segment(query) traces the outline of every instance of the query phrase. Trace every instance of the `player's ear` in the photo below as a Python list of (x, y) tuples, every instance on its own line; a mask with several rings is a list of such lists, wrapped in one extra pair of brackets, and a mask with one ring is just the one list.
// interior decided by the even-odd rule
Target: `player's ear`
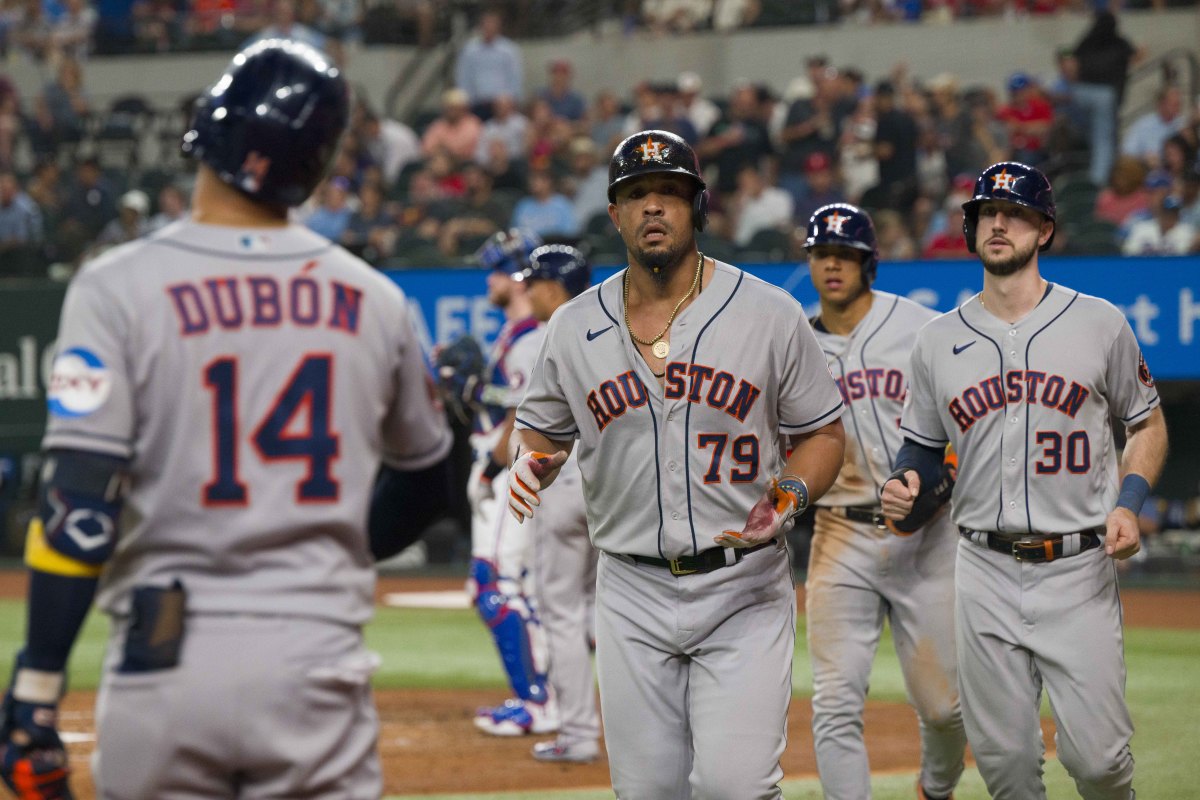
[(1047, 218), (1043, 217), (1041, 223), (1038, 240), (1039, 248), (1044, 247), (1053, 235), (1055, 230), (1055, 222)]

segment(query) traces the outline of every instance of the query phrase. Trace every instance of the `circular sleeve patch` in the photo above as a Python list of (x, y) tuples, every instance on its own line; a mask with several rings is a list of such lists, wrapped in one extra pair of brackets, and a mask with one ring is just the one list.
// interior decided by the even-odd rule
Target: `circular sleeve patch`
[(48, 395), (48, 406), (50, 413), (62, 417), (74, 418), (89, 415), (103, 406), (111, 391), (112, 379), (110, 372), (100, 358), (86, 348), (71, 348), (59, 354), (53, 364)]

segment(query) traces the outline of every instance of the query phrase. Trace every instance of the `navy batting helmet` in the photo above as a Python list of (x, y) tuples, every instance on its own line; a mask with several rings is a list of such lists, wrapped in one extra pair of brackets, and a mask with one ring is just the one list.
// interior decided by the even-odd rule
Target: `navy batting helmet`
[(542, 240), (537, 234), (518, 228), (513, 228), (493, 234), (480, 248), (474, 256), (480, 265), (488, 269), (512, 274), (519, 272), (529, 265), (529, 256), (534, 249), (542, 245)]
[(589, 287), (591, 278), (589, 265), (587, 259), (581, 251), (569, 245), (551, 244), (536, 248), (530, 255), (528, 267), (513, 275), (514, 279), (526, 281), (537, 280), (554, 280), (560, 282), (572, 298), (578, 295)]
[(692, 179), (696, 186), (693, 205), (693, 224), (697, 230), (703, 230), (707, 221), (709, 194), (700, 172), (698, 160), (693, 150), (683, 138), (671, 132), (660, 130), (646, 130), (629, 136), (618, 145), (610, 161), (609, 169), (608, 200), (615, 203), (616, 189), (620, 184), (642, 175), (658, 173), (671, 173), (684, 175)]
[[(964, 211), (963, 228), (968, 249), (974, 253), (980, 204), (990, 200), (1006, 201), (1035, 210), (1055, 223), (1056, 211), (1052, 187), (1046, 176), (1039, 170), (1023, 163), (1010, 161), (996, 163), (984, 170), (976, 180), (973, 197), (962, 205)], [(1049, 248), (1054, 236), (1054, 232), (1039, 249), (1043, 251)]]
[(184, 153), (210, 166), (222, 180), (255, 200), (273, 206), (298, 206), (304, 202), (327, 173), (349, 118), (349, 89), (343, 77), (322, 53), (307, 45), (286, 39), (266, 39), (249, 46), (234, 57), (221, 79), (198, 99), (194, 117), (181, 145)]
[(804, 246), (806, 250), (818, 245), (840, 245), (863, 251), (862, 267), (863, 280), (868, 286), (872, 284), (877, 272), (879, 257), (876, 233), (870, 216), (860, 208), (847, 203), (834, 203), (819, 208), (811, 215), (807, 228), (807, 236)]

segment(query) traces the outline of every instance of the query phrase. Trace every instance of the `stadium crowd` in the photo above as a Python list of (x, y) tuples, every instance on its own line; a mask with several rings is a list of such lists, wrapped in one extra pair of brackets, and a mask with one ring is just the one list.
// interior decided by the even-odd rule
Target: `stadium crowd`
[[(409, 124), (390, 118), (360, 92), (351, 128), (331, 174), (299, 214), (306, 224), (383, 268), (468, 263), (479, 245), (495, 231), (514, 226), (588, 247), (597, 263), (615, 263), (622, 257), (606, 213), (607, 162), (616, 142), (633, 131), (657, 127), (677, 133), (696, 148), (713, 192), (711, 222), (702, 247), (715, 257), (746, 262), (803, 258), (796, 235), (815, 208), (832, 201), (854, 201), (873, 212), (884, 259), (965, 257), (960, 205), (971, 192), (971, 177), (988, 164), (1011, 157), (1040, 166), (1053, 176), (1065, 224), (1054, 249), (1069, 253), (1179, 254), (1200, 251), (1200, 115), (1175, 74), (1164, 72), (1154, 108), (1118, 131), (1126, 74), (1145, 54), (1119, 32), (1115, 15), (1098, 11), (1086, 35), (1047, 57), (1048, 74), (1013, 71), (1003, 92), (963, 84), (952, 72), (917, 77), (899, 63), (888, 75), (870, 75), (815, 54), (781, 93), (761, 84), (743, 83), (720, 95), (708, 92), (695, 72), (584, 97), (574, 86), (574, 65), (565, 58), (547, 64), (544, 76), (524, 76), (519, 41), (505, 37), (506, 18), (498, 9), (484, 10), (458, 54), (454, 85), (441, 93), (439, 107)], [(183, 162), (170, 160), (143, 170), (104, 162), (104, 140), (137, 140), (135, 104), (123, 116), (95, 106), (86, 85), (88, 45), (69, 32), (96, 23), (86, 0), (66, 0), (60, 14), (72, 21), (32, 41), (24, 24), (7, 23), (9, 43), (52, 60), (54, 77), (33, 97), (20, 97), (12, 81), (0, 73), (0, 276), (66, 275), (89, 255), (185, 216), (190, 177)], [(243, 38), (287, 36), (321, 44), (343, 34), (354, 18), (344, 4), (275, 0), (270, 17), (256, 17), (257, 31), (238, 31)], [(615, 4), (645, 25), (657, 25), (653, 11), (671, 3)], [(176, 144), (189, 99), (164, 135), (164, 148)], [(28, 0), (19, 7), (30, 15), (51, 0)], [(949, 3), (955, 9), (990, 9), (989, 3)], [(22, 169), (17, 152), (31, 153), (31, 167)], [(197, 2), (188, 18), (192, 25), (202, 10)]]

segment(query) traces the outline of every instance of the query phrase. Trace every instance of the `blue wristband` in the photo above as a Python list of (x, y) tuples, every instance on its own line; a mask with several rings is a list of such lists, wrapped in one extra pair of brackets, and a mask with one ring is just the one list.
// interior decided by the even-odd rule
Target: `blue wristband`
[(1135, 473), (1131, 473), (1126, 475), (1122, 482), (1118, 499), (1116, 505), (1131, 510), (1135, 515), (1139, 514), (1150, 492), (1150, 485), (1144, 477)]
[(777, 488), (792, 495), (795, 502), (795, 510), (800, 513), (807, 508), (809, 501), (809, 494), (807, 486), (803, 479), (797, 476), (788, 474), (781, 476), (777, 483)]

